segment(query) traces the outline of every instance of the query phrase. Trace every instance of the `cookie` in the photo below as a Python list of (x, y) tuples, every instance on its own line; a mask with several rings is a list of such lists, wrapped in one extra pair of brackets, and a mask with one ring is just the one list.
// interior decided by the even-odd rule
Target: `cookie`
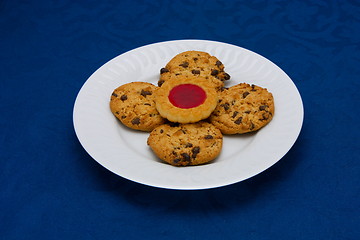
[(167, 63), (165, 67), (160, 70), (160, 79), (158, 82), (158, 86), (160, 86), (165, 82), (169, 80), (174, 79), (174, 76), (182, 76), (192, 78), (198, 76), (200, 76), (207, 79), (214, 84), (214, 87), (219, 90), (224, 87), (224, 81), (228, 80), (230, 79), (230, 75), (224, 71), (224, 65), (219, 59), (214, 56), (212, 56), (208, 53), (200, 51), (187, 51), (179, 54), (174, 57)]
[(156, 108), (161, 116), (172, 122), (187, 123), (193, 123), (209, 117), (217, 105), (218, 93), (210, 82), (206, 79), (201, 77), (191, 78), (187, 78), (183, 76), (178, 76), (176, 81), (170, 80), (165, 82), (154, 92)]
[(219, 97), (218, 104), (214, 111), (211, 115), (209, 119), (211, 123), (220, 129), (223, 134), (239, 134), (256, 131), (263, 127), (272, 120), (274, 113), (274, 102), (273, 95), (264, 88), (254, 85), (250, 85), (245, 83), (241, 83), (226, 89), (219, 93)]
[(218, 129), (213, 125), (205, 121), (201, 121), (196, 123), (182, 124), (176, 124), (174, 123), (161, 125), (153, 130), (148, 138), (147, 143), (155, 154), (164, 161), (172, 165), (177, 166), (198, 165), (207, 163), (213, 160), (220, 154), (222, 147), (223, 137), (219, 129)]
[(112, 94), (110, 100), (110, 108), (112, 113), (126, 126), (132, 129), (150, 132), (156, 127), (164, 123), (165, 119), (160, 115), (155, 106), (155, 98), (153, 93), (158, 87), (150, 83), (142, 82), (132, 82), (123, 85), (115, 89)]

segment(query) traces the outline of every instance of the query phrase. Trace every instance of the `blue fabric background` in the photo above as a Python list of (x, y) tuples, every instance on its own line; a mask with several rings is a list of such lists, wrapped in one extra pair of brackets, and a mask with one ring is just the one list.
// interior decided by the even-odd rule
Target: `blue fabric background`
[[(133, 0), (123, 1), (35, 1), (1, 0), (0, 5), (0, 130), (0, 239), (249, 239), (360, 239), (360, 153), (359, 149), (360, 31), (360, 1), (199, 1), (188, 0), (158, 1)], [(279, 66), (293, 79), (303, 97), (305, 116), (302, 131), (295, 145), (282, 160), (265, 172), (246, 181), (222, 188), (197, 191), (178, 191), (152, 188), (126, 180), (109, 172), (92, 159), (80, 145), (73, 130), (72, 113), (75, 98), (82, 85), (97, 68), (117, 55), (146, 44), (176, 39), (205, 39), (231, 43), (259, 53)]]

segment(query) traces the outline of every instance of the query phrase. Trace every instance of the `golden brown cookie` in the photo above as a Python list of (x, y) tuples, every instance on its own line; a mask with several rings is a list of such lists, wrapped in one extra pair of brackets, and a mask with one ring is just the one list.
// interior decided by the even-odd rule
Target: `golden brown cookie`
[(160, 86), (165, 82), (169, 80), (174, 79), (174, 76), (180, 76), (189, 77), (200, 76), (207, 79), (214, 84), (215, 88), (219, 90), (224, 87), (224, 81), (229, 80), (231, 76), (224, 71), (224, 66), (221, 61), (214, 56), (212, 56), (208, 53), (200, 51), (187, 51), (179, 54), (174, 57), (169, 61), (165, 67), (160, 70), (160, 79), (158, 82), (158, 86)]
[(110, 108), (112, 113), (126, 126), (132, 129), (143, 131), (151, 131), (156, 127), (164, 123), (165, 119), (161, 117), (155, 106), (154, 96), (154, 92), (158, 87), (152, 84), (144, 82), (132, 82), (123, 85), (119, 87), (114, 90), (111, 96), (110, 103)]
[(172, 165), (177, 166), (197, 165), (207, 163), (215, 159), (221, 153), (223, 138), (221, 132), (213, 125), (203, 121), (187, 124), (177, 124), (173, 123), (161, 125), (153, 130), (148, 138), (147, 143), (158, 157), (164, 161)]
[(183, 76), (178, 76), (176, 81), (172, 80), (164, 82), (154, 93), (155, 98), (156, 108), (162, 117), (167, 118), (170, 122), (189, 123), (197, 122), (208, 117), (216, 107), (218, 98), (218, 94), (214, 87), (207, 79), (200, 77), (187, 78)]
[(256, 131), (263, 127), (272, 120), (274, 113), (274, 102), (273, 95), (264, 88), (258, 86), (242, 83), (223, 90), (223, 91), (219, 93), (219, 98), (217, 107), (211, 115), (209, 119), (211, 123), (220, 129), (223, 134), (238, 134)]

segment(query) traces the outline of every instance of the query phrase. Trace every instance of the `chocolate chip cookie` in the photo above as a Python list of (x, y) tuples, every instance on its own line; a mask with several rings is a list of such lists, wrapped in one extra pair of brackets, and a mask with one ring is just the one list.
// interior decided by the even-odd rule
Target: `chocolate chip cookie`
[(132, 129), (150, 132), (156, 127), (164, 123), (165, 119), (161, 117), (155, 106), (154, 96), (153, 93), (158, 87), (150, 83), (144, 82), (132, 82), (123, 85), (115, 89), (112, 94), (110, 100), (110, 108), (112, 113), (126, 126)]
[(221, 130), (222, 134), (238, 134), (256, 131), (263, 127), (272, 120), (274, 113), (274, 102), (273, 95), (264, 88), (254, 85), (244, 83), (240, 83), (222, 91), (219, 94), (218, 104), (209, 119), (211, 123)]
[(158, 82), (158, 86), (161, 86), (164, 82), (172, 79), (176, 79), (176, 76), (182, 75), (188, 78), (193, 78), (199, 76), (203, 77), (207, 79), (214, 84), (214, 87), (219, 90), (224, 87), (224, 81), (228, 80), (230, 79), (230, 75), (224, 71), (224, 66), (222, 62), (214, 56), (212, 56), (208, 53), (200, 51), (187, 51), (179, 54), (174, 57), (167, 63), (165, 67), (160, 70), (160, 79)]
[(178, 124), (172, 123), (168, 124), (164, 124), (155, 128), (150, 134), (148, 138), (147, 143), (158, 157), (169, 164), (176, 166), (180, 166), (197, 165), (207, 163), (215, 159), (220, 154), (222, 147), (223, 137), (219, 129), (218, 129), (213, 125), (207, 122), (201, 121), (196, 123), (182, 124)]

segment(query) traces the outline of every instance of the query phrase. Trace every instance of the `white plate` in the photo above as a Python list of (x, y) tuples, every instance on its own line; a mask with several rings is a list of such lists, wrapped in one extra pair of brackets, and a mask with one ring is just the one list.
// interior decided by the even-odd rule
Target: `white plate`
[[(187, 190), (194, 189), (204, 189), (218, 187), (236, 183), (251, 177), (267, 169), (281, 159), (294, 144), (300, 132), (303, 120), (303, 106), (300, 94), (291, 79), (276, 65), (260, 55), (240, 47), (220, 42), (197, 40), (180, 40), (157, 43), (141, 47), (122, 54), (106, 63), (90, 76), (81, 89), (75, 102), (73, 114), (74, 127), (78, 138), (85, 150), (100, 164), (112, 172), (127, 179), (143, 184), (162, 188)], [(256, 133), (244, 135), (224, 136), (222, 153), (214, 162), (205, 165), (188, 167), (173, 167), (158, 160), (146, 143), (149, 133), (130, 130), (120, 124), (109, 110), (109, 101), (112, 91), (119, 86), (128, 82), (137, 81), (146, 81), (156, 85), (159, 77), (159, 71), (174, 55), (187, 50), (194, 50), (205, 51), (215, 56), (223, 62), (225, 69), (231, 76), (227, 86), (231, 86), (241, 82), (259, 85), (266, 88), (273, 93), (275, 101), (275, 114), (272, 121), (262, 129)]]

